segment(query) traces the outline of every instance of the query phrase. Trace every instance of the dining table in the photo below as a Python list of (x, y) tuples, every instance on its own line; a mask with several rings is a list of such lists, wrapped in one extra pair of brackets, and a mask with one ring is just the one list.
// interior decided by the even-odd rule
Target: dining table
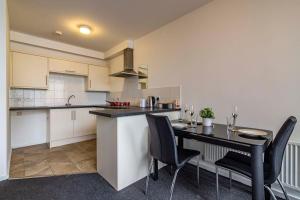
[[(270, 199), (270, 196), (268, 192), (265, 193), (264, 182), (264, 153), (269, 145), (273, 139), (273, 132), (269, 130), (255, 129), (266, 132), (266, 135), (262, 136), (253, 136), (242, 134), (237, 130), (242, 129), (252, 129), (254, 128), (241, 127), (237, 127), (232, 131), (228, 131), (227, 125), (214, 123), (211, 127), (202, 126), (201, 123), (195, 127), (188, 126), (184, 128), (177, 128), (173, 127), (174, 133), (178, 140), (178, 147), (183, 149), (184, 145), (184, 140), (194, 140), (202, 142), (216, 145), (240, 151), (249, 153), (251, 158), (252, 188), (252, 200), (259, 200)], [(155, 180), (159, 179), (158, 178), (158, 161), (154, 159), (154, 171), (151, 177)], [(173, 123), (178, 121), (172, 121)]]

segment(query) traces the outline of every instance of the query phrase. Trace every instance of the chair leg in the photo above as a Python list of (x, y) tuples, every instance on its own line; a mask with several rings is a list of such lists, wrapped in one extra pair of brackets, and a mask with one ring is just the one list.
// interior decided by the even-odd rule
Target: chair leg
[(154, 160), (153, 159), (152, 157), (150, 163), (150, 164), (147, 176), (146, 182), (145, 195), (149, 194), (148, 193), (149, 180), (153, 165)]
[(219, 177), (219, 170), (217, 166), (216, 167), (216, 199), (219, 200), (219, 179), (218, 181)]
[(178, 172), (179, 172), (180, 168), (176, 169), (173, 179), (170, 191), (170, 199), (168, 200), (172, 200), (173, 193), (176, 180)]
[(233, 171), (229, 170), (229, 187), (230, 191), (232, 187), (232, 172)]
[(274, 200), (278, 200), (277, 199), (270, 187), (269, 187), (265, 185), (264, 186), (269, 192)]
[(277, 178), (277, 182), (278, 182), (284, 194), (286, 200), (289, 200), (289, 198), (285, 189), (280, 180)]
[(200, 175), (199, 168), (201, 157), (201, 155), (198, 156), (197, 169), (197, 181), (199, 187), (200, 181)]

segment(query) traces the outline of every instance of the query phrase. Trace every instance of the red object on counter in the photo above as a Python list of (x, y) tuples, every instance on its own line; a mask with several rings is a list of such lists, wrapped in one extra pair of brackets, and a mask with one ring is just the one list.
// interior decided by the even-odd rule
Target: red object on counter
[(129, 107), (130, 106), (130, 102), (126, 102), (112, 101), (105, 101), (108, 103), (112, 106), (121, 107)]

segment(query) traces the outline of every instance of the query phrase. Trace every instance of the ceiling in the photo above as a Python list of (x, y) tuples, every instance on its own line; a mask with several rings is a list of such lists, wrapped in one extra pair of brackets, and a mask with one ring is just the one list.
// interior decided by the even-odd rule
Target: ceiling
[[(198, 8), (211, 0), (9, 0), (8, 3), (10, 19), (10, 26), (11, 30), (17, 31), (54, 40), (95, 50), (101, 51), (105, 51), (121, 42), (125, 40), (138, 38), (172, 21), (181, 16)], [(92, 34), (87, 36), (79, 33), (78, 28), (82, 23), (92, 27)], [(64, 35), (58, 36), (53, 33), (57, 30), (62, 31)]]

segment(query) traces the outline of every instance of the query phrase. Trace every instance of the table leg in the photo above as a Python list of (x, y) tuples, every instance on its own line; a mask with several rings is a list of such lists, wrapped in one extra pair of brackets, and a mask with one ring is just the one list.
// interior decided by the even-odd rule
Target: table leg
[(153, 165), (154, 169), (154, 173), (152, 175), (152, 179), (156, 181), (157, 179), (158, 181), (158, 160), (156, 159), (154, 159), (154, 167)]
[(264, 184), (264, 179), (263, 160), (263, 152), (261, 147), (257, 146), (253, 146), (251, 150), (251, 163), (252, 183), (252, 200), (263, 200), (265, 199)]
[(179, 148), (183, 148), (183, 137), (178, 136), (178, 146)]

